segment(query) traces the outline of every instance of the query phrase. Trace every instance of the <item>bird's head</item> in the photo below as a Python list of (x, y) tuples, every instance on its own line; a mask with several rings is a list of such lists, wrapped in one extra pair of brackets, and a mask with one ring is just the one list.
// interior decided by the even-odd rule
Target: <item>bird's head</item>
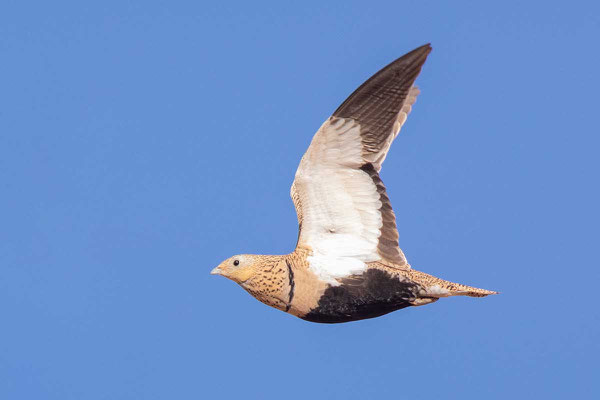
[(228, 258), (211, 271), (211, 274), (218, 274), (230, 279), (239, 284), (241, 284), (247, 281), (255, 275), (260, 263), (258, 257), (254, 255), (242, 254), (244, 255), (238, 255)]

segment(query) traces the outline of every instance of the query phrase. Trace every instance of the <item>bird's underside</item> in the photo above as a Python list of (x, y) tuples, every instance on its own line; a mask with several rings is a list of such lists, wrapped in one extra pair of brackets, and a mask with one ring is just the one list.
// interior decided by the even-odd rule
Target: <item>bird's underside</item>
[(238, 283), (251, 294), (264, 303), (309, 321), (327, 323), (345, 322), (376, 317), (405, 307), (429, 304), (442, 297), (463, 296), (481, 297), (497, 293), (446, 281), (412, 269), (399, 246), (399, 233), (394, 212), (379, 173), (392, 143), (403, 125), (419, 93), (413, 84), (431, 50), (429, 44), (413, 50), (382, 69), (354, 91), (321, 126), (301, 160), (290, 193), (298, 216), (299, 234), (295, 252), (283, 256), (241, 255), (230, 257), (211, 272), (223, 275)]
[(459, 296), (484, 297), (495, 292), (446, 281), (413, 269), (397, 269), (378, 262), (369, 263), (368, 268), (364, 273), (342, 279), (339, 286), (328, 286), (319, 298), (317, 305), (308, 312), (300, 317), (311, 322), (334, 323), (346, 322), (377, 317), (410, 306), (419, 306), (433, 303), (442, 297)]

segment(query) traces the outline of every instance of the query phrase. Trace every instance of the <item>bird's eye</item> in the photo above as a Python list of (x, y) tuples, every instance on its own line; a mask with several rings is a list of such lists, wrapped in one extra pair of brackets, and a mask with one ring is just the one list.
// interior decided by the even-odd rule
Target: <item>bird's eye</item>
[(239, 259), (238, 261), (237, 259), (233, 261), (233, 265), (236, 266), (238, 266), (240, 262), (239, 263)]

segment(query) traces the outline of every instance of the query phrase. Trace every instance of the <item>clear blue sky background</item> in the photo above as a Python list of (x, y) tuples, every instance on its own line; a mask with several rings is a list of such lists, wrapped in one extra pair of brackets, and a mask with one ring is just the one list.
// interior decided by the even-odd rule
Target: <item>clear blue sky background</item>
[[(600, 8), (597, 2), (558, 1), (446, 2), (414, 1), (346, 2), (324, 6), (250, 2), (208, 6), (199, 2), (2, 2), (0, 16), (0, 399), (66, 399), (337, 398), (566, 398), (599, 396), (598, 227)], [(402, 245), (413, 267), (450, 280), (501, 291), (501, 295), (485, 299), (455, 298), (365, 321), (336, 325), (311, 324), (260, 304), (232, 282), (208, 274), (221, 260), (237, 253), (281, 254), (293, 250), (298, 226), (288, 191), (300, 158), (320, 124), (363, 81), (393, 59), (428, 41), (434, 49), (417, 82), (423, 92), (381, 172), (398, 217)]]

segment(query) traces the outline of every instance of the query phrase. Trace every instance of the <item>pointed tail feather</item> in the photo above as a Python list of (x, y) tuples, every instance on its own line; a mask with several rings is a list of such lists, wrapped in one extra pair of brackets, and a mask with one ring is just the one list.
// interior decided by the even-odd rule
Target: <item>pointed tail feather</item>
[(490, 295), (499, 294), (499, 292), (473, 287), (465, 285), (444, 280), (422, 272), (414, 270), (410, 270), (412, 274), (411, 279), (420, 284), (423, 288), (423, 296), (438, 298), (441, 297), (457, 296), (484, 297)]

